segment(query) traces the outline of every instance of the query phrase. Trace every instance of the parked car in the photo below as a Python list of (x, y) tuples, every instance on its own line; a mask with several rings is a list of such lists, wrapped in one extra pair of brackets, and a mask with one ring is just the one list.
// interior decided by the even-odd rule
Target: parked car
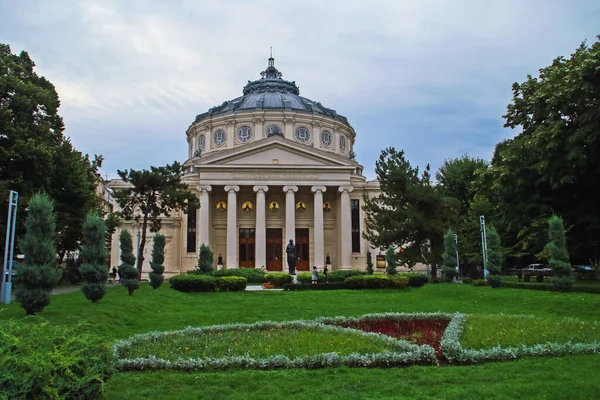
[(548, 264), (536, 263), (532, 264), (530, 264), (525, 268), (522, 269), (523, 274), (526, 275), (536, 275), (549, 276), (552, 274), (552, 270), (549, 266)]
[(582, 272), (593, 271), (593, 269), (591, 266), (585, 265), (573, 265), (572, 268), (574, 272)]

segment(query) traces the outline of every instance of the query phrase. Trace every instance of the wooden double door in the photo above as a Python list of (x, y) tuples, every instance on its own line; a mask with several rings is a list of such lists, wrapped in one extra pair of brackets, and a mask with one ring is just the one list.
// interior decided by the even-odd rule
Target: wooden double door
[[(266, 228), (266, 267), (267, 271), (281, 271), (288, 269), (287, 262), (287, 256), (284, 250), (287, 242), (284, 247), (281, 228)], [(244, 268), (255, 268), (255, 228), (244, 228), (239, 230), (239, 267)], [(309, 256), (309, 228), (297, 228), (295, 232), (296, 234), (296, 251), (297, 255), (296, 270), (301, 271), (310, 271)]]
[(310, 271), (309, 252), (309, 228), (298, 228), (295, 230), (296, 240), (296, 249), (297, 257), (296, 266), (296, 270), (301, 271)]
[(239, 231), (239, 268), (255, 268), (255, 228), (240, 228)]
[(284, 256), (283, 256), (282, 233), (282, 228), (266, 228), (266, 253), (267, 263), (266, 267), (267, 271), (282, 271), (284, 263), (283, 262)]

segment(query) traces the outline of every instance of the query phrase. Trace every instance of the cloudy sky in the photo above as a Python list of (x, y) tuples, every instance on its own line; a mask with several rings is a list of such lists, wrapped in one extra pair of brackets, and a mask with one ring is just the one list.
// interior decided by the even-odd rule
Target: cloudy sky
[(496, 142), (518, 133), (504, 128), (502, 117), (511, 98), (511, 83), (524, 80), (560, 55), (569, 55), (584, 39), (591, 43), (600, 32), (600, 3), (596, 0), (482, 0), (344, 1), (196, 0), (147, 1), (135, 0), (0, 0), (0, 42), (9, 44), (13, 52), (27, 51), (36, 63), (38, 73), (48, 78), (56, 87), (62, 103), (60, 113), (65, 120), (66, 132), (78, 149), (86, 153), (105, 155), (103, 173), (116, 178), (116, 169), (141, 168), (184, 160), (187, 155), (185, 131), (198, 113), (240, 95), (246, 81), (258, 78), (266, 63), (272, 45), (276, 64), (285, 79), (296, 81), (303, 96), (318, 101), (347, 117), (357, 132), (355, 150), (368, 178), (374, 178), (374, 164), (381, 150), (389, 145), (404, 150), (410, 162), (423, 168), (429, 162), (434, 170), (446, 159), (464, 154), (490, 159)]

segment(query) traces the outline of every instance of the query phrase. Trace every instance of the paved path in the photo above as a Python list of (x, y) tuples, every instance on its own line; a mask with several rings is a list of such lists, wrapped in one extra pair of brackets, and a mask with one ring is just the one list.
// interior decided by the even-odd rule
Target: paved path
[(284, 290), (282, 288), (274, 289), (265, 289), (261, 286), (260, 285), (256, 286), (246, 286), (246, 291), (256, 291), (267, 290), (276, 291), (280, 291)]

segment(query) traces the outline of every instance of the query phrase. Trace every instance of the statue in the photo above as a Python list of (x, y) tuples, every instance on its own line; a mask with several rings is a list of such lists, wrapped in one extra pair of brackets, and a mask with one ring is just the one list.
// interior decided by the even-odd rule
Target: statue
[(331, 265), (330, 255), (328, 254), (327, 253), (326, 260), (325, 264), (327, 265)]
[(287, 257), (287, 261), (289, 269), (289, 274), (293, 275), (297, 274), (295, 272), (296, 258), (297, 257), (296, 250), (293, 239), (290, 239), (288, 244), (286, 248)]

